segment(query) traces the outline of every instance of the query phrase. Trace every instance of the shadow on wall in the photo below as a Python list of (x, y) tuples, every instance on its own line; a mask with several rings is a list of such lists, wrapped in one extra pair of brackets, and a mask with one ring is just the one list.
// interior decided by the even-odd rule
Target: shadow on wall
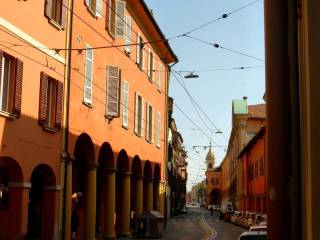
[[(0, 166), (0, 239), (22, 239), (27, 236), (42, 239), (50, 239), (57, 238), (58, 232), (58, 222), (59, 200), (61, 187), (60, 178), (61, 130), (57, 132), (45, 130), (39, 125), (38, 120), (22, 114), (19, 119), (3, 119), (0, 123), (2, 128)], [(83, 200), (79, 207), (79, 234), (83, 235), (90, 230), (85, 228), (89, 224), (87, 218), (96, 226), (94, 230), (97, 235), (103, 235), (110, 229), (114, 228), (117, 234), (130, 229), (132, 215), (137, 209), (141, 213), (138, 201), (143, 201), (143, 205), (149, 205), (154, 209), (158, 210), (160, 197), (159, 188), (161, 166), (149, 160), (140, 159), (137, 152), (135, 156), (129, 156), (124, 148), (118, 153), (113, 151), (111, 144), (106, 141), (100, 145), (94, 144), (90, 136), (85, 133), (74, 135), (69, 132), (69, 151), (73, 159), (72, 184), (72, 192), (82, 192)], [(138, 191), (132, 187), (137, 185), (132, 184), (130, 192), (130, 181), (135, 184), (139, 178), (145, 186), (152, 182), (149, 191)], [(110, 173), (115, 175), (114, 187), (110, 189)], [(109, 207), (112, 196), (114, 196), (115, 207)], [(129, 222), (129, 227), (121, 226), (121, 222)], [(88, 206), (96, 206), (95, 212), (90, 211)], [(130, 198), (127, 202), (123, 198)], [(147, 198), (151, 203), (145, 202)], [(137, 196), (141, 192), (142, 196)], [(149, 193), (149, 198), (145, 195)]]

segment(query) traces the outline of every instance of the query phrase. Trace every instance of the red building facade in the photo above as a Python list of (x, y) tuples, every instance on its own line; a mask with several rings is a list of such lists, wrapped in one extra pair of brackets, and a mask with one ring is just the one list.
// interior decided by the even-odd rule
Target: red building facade
[(242, 164), (243, 168), (243, 201), (242, 205), (245, 211), (250, 211), (266, 213), (266, 153), (265, 147), (266, 145), (266, 128), (262, 127), (259, 132), (255, 135), (243, 149), (239, 155), (239, 160)]

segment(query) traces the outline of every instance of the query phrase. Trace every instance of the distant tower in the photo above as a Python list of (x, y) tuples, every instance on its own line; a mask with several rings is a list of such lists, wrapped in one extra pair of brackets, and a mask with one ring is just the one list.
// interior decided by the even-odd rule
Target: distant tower
[(210, 145), (209, 150), (206, 157), (207, 171), (213, 170), (214, 169), (215, 159), (214, 155), (211, 150), (211, 146)]

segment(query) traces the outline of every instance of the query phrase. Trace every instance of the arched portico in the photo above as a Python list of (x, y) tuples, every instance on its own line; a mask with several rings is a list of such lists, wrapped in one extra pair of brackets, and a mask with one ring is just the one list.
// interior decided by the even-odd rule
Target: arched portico
[(145, 162), (144, 166), (143, 177), (144, 177), (143, 182), (143, 210), (145, 211), (149, 211), (153, 209), (153, 182), (152, 167), (150, 162), (149, 160)]
[(0, 160), (0, 224), (0, 239), (9, 239), (9, 237), (16, 239), (22, 238), (27, 232), (27, 219), (22, 216), (27, 216), (28, 212), (28, 199), (30, 184), (28, 183), (24, 183), (24, 178), (22, 170), (18, 162), (12, 158), (6, 157), (1, 157)]
[(131, 213), (130, 215), (131, 229), (133, 228), (136, 218), (140, 216), (142, 214), (143, 210), (143, 184), (142, 169), (140, 157), (136, 155), (132, 160), (131, 169)]
[(118, 237), (126, 237), (130, 236), (130, 182), (129, 161), (128, 156), (125, 150), (120, 150), (117, 160), (116, 184), (116, 202), (115, 206), (116, 212), (116, 221), (115, 226)]
[(27, 234), (28, 238), (37, 239), (53, 239), (57, 237), (56, 229), (58, 224), (56, 207), (59, 201), (56, 184), (56, 177), (53, 170), (47, 165), (41, 164), (36, 167), (33, 171), (30, 179), (31, 187), (29, 193), (28, 220), (28, 232)]
[(96, 214), (96, 234), (99, 238), (103, 237), (109, 239), (115, 238), (114, 224), (115, 202), (115, 161), (113, 151), (109, 143), (106, 142), (102, 144), (99, 153), (98, 162), (99, 164), (97, 172), (97, 192), (96, 201), (97, 205)]
[(160, 177), (161, 179), (160, 172), (160, 168), (159, 164), (156, 164), (154, 168), (153, 181), (153, 209), (157, 211), (160, 211)]
[(74, 153), (75, 159), (73, 163), (72, 180), (72, 194), (81, 192), (82, 198), (77, 205), (73, 204), (73, 210), (75, 210), (75, 206), (80, 221), (79, 232), (80, 237), (84, 237), (86, 239), (95, 239), (96, 208), (96, 173), (98, 164), (95, 162), (93, 142), (88, 134), (82, 133), (78, 138), (75, 145)]

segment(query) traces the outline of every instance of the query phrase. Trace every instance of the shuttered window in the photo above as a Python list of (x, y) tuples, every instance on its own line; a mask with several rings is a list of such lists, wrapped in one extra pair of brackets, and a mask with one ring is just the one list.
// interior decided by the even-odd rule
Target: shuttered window
[(147, 103), (146, 127), (146, 140), (153, 143), (154, 141), (154, 135), (153, 131), (154, 125), (154, 113), (152, 105), (149, 103)]
[(12, 114), (16, 117), (20, 117), (21, 111), (21, 99), (22, 89), (23, 69), (23, 65), (22, 61), (4, 52), (0, 51), (0, 111), (6, 112)]
[(158, 77), (157, 86), (159, 91), (161, 91), (161, 86), (162, 78), (161, 80), (162, 74), (162, 67), (161, 63), (159, 63), (158, 68)]
[(137, 49), (136, 51), (137, 57), (136, 61), (139, 67), (143, 70), (144, 68), (144, 46), (143, 42), (144, 42), (141, 36), (140, 37), (140, 33), (138, 33), (137, 36)]
[(125, 36), (125, 27), (126, 23), (125, 14), (125, 1), (121, 0), (107, 0), (107, 6), (108, 12), (107, 17), (108, 21), (107, 28), (110, 34), (114, 37), (120, 38), (124, 38)]
[(157, 128), (156, 132), (157, 130), (157, 134), (156, 143), (157, 147), (160, 147), (160, 142), (161, 126), (161, 114), (158, 110), (157, 115)]
[(85, 58), (85, 71), (84, 90), (84, 103), (87, 104), (91, 105), (92, 103), (92, 90), (93, 72), (93, 67), (94, 59), (93, 50), (90, 46), (86, 45)]
[(48, 19), (52, 20), (63, 28), (65, 27), (66, 15), (66, 0), (45, 0), (45, 15)]
[(106, 93), (106, 116), (117, 117), (119, 116), (119, 106), (120, 100), (119, 96), (120, 90), (120, 72), (118, 67), (111, 66), (107, 66), (107, 70)]
[[(91, 13), (95, 15), (97, 17), (101, 17), (102, 15), (102, 0), (85, 0), (85, 3)], [(56, 0), (58, 1), (60, 0)]]
[(122, 38), (124, 37), (125, 29), (125, 1), (118, 0), (117, 2), (116, 0), (116, 37), (118, 38)]
[(144, 99), (137, 91), (135, 94), (135, 123), (134, 132), (139, 136), (143, 136), (144, 134)]
[(126, 81), (124, 81), (123, 84), (123, 100), (122, 123), (124, 127), (128, 128), (129, 116), (129, 110), (128, 112), (129, 106), (129, 83)]
[(152, 53), (151, 49), (149, 49), (148, 54), (148, 76), (151, 81), (154, 81), (154, 60), (153, 51)]
[(63, 100), (63, 84), (57, 80), (49, 76), (45, 73), (41, 71), (40, 82), (39, 107), (39, 124), (44, 127), (59, 130), (61, 127), (62, 114)]
[(125, 46), (125, 52), (129, 54), (131, 53), (131, 45), (130, 47), (131, 41), (131, 34), (132, 20), (130, 16), (126, 16), (125, 18), (126, 22), (125, 27), (125, 44), (128, 46)]

